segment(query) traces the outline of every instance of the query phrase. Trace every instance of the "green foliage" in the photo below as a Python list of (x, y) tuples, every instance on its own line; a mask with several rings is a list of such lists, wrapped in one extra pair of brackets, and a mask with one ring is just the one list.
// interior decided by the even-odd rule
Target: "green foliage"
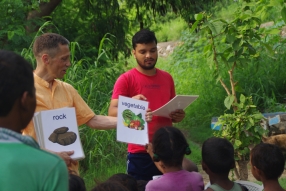
[[(64, 80), (74, 86), (81, 96), (95, 113), (103, 115), (107, 114), (108, 109), (111, 96), (111, 91), (117, 78), (124, 70), (124, 66), (122, 62), (115, 63), (110, 59), (105, 60), (105, 65), (102, 64), (99, 58), (97, 60), (96, 64), (87, 63), (89, 59), (81, 58), (83, 59), (78, 60), (72, 56), (76, 54), (73, 50), (78, 51), (78, 44), (70, 43), (76, 47), (74, 48), (71, 47), (72, 60), (74, 59), (72, 65), (68, 70)], [(123, 164), (125, 169), (126, 144), (120, 143), (116, 141), (116, 131), (114, 130), (105, 131), (92, 129), (84, 125), (80, 127), (80, 134), (83, 147), (86, 157), (84, 160), (80, 161), (80, 168), (82, 176), (85, 177), (88, 187), (94, 186), (93, 179), (103, 180), (115, 173), (119, 172), (123, 172)], [(102, 51), (97, 57), (107, 57), (106, 52)], [(100, 48), (104, 49), (104, 46)]]
[(58, 6), (51, 16), (52, 22), (58, 27), (60, 35), (61, 34), (71, 41), (76, 41), (81, 45), (82, 53), (80, 56), (93, 57), (96, 55), (100, 54), (100, 50), (97, 49), (107, 33), (112, 34), (108, 37), (111, 38), (113, 43), (105, 46), (107, 52), (109, 52), (110, 59), (117, 59), (121, 52), (125, 55), (129, 55), (128, 41), (127, 37), (128, 25), (129, 22), (126, 17), (127, 10), (121, 10), (117, 0), (104, 1), (102, 0), (96, 1), (80, 1), (64, 2)]
[(251, 97), (246, 97), (241, 93), (239, 103), (235, 103), (234, 105), (237, 109), (231, 114), (226, 113), (218, 118), (218, 123), (217, 121), (216, 126), (221, 126), (220, 131), (214, 133), (215, 136), (222, 137), (227, 139), (231, 142), (234, 147), (236, 160), (241, 160), (245, 161), (249, 160), (250, 148), (251, 145), (255, 145), (261, 141), (261, 137), (266, 134), (266, 130), (263, 129), (261, 125), (261, 121), (264, 117), (257, 109), (255, 105), (254, 106)]
[[(21, 57), (22, 56), (31, 63), (34, 68), (36, 68), (36, 62), (33, 53), (32, 49), (35, 38), (43, 33), (45, 33), (45, 30), (46, 32), (48, 28), (55, 28), (55, 26), (50, 21), (46, 21), (48, 22), (43, 23), (39, 28), (37, 32), (33, 38), (31, 38), (31, 41), (28, 47), (22, 49), (21, 53)], [(71, 60), (72, 64), (74, 60), (74, 54), (72, 54), (72, 62)], [(71, 44), (71, 48), (73, 49), (73, 41)]]
[[(130, 46), (130, 39), (133, 34), (141, 28), (150, 28), (165, 19), (164, 16), (168, 15), (170, 12), (174, 13), (172, 17), (177, 16), (184, 18), (185, 22), (180, 21), (181, 28), (186, 27), (187, 23), (191, 22), (190, 13), (204, 10), (212, 7), (217, 1), (209, 0), (193, 1), (184, 0), (176, 1), (170, 0), (162, 2), (160, 1), (137, 1), (131, 0), (127, 1), (113, 0), (94, 0), (74, 1), (76, 0), (63, 1), (54, 9), (50, 7), (53, 11), (50, 15), (49, 10), (44, 7), (52, 1), (46, 0), (39, 1), (33, 0), (30, 1), (18, 0), (13, 1), (9, 0), (4, 0), (0, 2), (0, 10), (2, 13), (0, 31), (0, 48), (20, 52), (23, 48), (27, 48), (33, 39), (38, 28), (46, 22), (54, 23), (44, 32), (54, 32), (62, 35), (72, 42), (78, 42), (81, 46), (81, 52), (76, 52), (76, 57), (82, 57), (91, 58), (99, 54), (100, 40), (108, 33), (112, 35), (112, 40), (113, 44), (106, 46), (106, 50), (109, 54), (110, 58), (117, 61), (122, 56), (126, 58), (131, 55)], [(171, 35), (166, 36), (162, 33), (162, 40), (176, 40), (180, 34), (172, 28)], [(41, 12), (49, 12), (45, 16), (33, 18)]]
[[(222, 125), (219, 134), (215, 133), (216, 136), (223, 137), (229, 140), (234, 146), (236, 158), (240, 169), (236, 174), (240, 179), (247, 180), (247, 172), (242, 172), (247, 169), (244, 161), (248, 161), (249, 154), (249, 150), (248, 146), (260, 142), (262, 136), (265, 132), (260, 124), (263, 115), (255, 109), (256, 107), (252, 102), (251, 97), (245, 97), (242, 93), (240, 96), (240, 104), (237, 98), (237, 91), (241, 91), (241, 87), (238, 86), (238, 82), (234, 75), (237, 69), (243, 70), (250, 62), (259, 59), (261, 50), (264, 48), (268, 51), (270, 55), (274, 54), (272, 47), (262, 39), (262, 35), (274, 35), (280, 32), (277, 28), (268, 29), (260, 28), (261, 21), (266, 14), (263, 14), (273, 5), (263, 1), (255, 2), (244, 2), (239, 5), (233, 15), (233, 19), (229, 21), (223, 18), (219, 18), (213, 19), (205, 13), (200, 13), (195, 15), (196, 21), (191, 29), (191, 33), (198, 27), (201, 31), (202, 35), (207, 36), (210, 43), (204, 46), (204, 52), (205, 56), (210, 57), (209, 61), (214, 72), (215, 79), (219, 82), (228, 94), (223, 103), (229, 110), (232, 106), (233, 114), (226, 113), (220, 117), (216, 126)], [(226, 72), (229, 76), (228, 83), (226, 83), (222, 76)]]
[[(0, 49), (4, 49), (19, 52), (25, 47), (27, 47), (33, 38), (33, 35), (26, 35), (26, 27), (30, 25), (31, 21), (27, 21), (26, 18), (29, 11), (39, 5), (39, 2), (34, 0), (30, 1), (14, 0), (15, 1), (7, 0), (0, 0), (0, 9), (1, 13), (0, 22)], [(32, 20), (36, 23), (41, 23), (41, 18), (36, 20)]]
[[(97, 114), (106, 114), (109, 104), (113, 85), (119, 74), (137, 63), (128, 60), (128, 65), (123, 58), (130, 52), (130, 40), (135, 31), (139, 30), (138, 20), (134, 19), (137, 10), (124, 8), (124, 3), (120, 2), (119, 11), (117, 11), (118, 5), (100, 1), (63, 1), (50, 18), (46, 17), (47, 22), (43, 26), (40, 33), (50, 31), (59, 33), (67, 37), (72, 42), (70, 48), (72, 52), (71, 58), (72, 64), (64, 80), (72, 84), (95, 112)], [(189, 132), (187, 137), (200, 144), (214, 133), (210, 128), (210, 122), (212, 117), (221, 115), (225, 109), (223, 104), (225, 97), (225, 92), (217, 82), (213, 74), (225, 81), (226, 85), (231, 85), (225, 80), (229, 78), (228, 74), (223, 72), (219, 75), (213, 72), (214, 67), (212, 57), (204, 53), (205, 46), (209, 44), (208, 37), (197, 33), (190, 34), (188, 30), (180, 34), (182, 42), (168, 59), (159, 58), (157, 66), (171, 73), (175, 81), (177, 94), (191, 94), (201, 96), (186, 111), (186, 118), (176, 126), (183, 128)], [(285, 43), (276, 33), (284, 24), (280, 14), (283, 9), (280, 5), (270, 9), (268, 5), (260, 8), (269, 10), (262, 20), (274, 19), (274, 26), (263, 30), (277, 29), (267, 34), (260, 30), (262, 42), (267, 45), (254, 44), (260, 56), (240, 66), (239, 70), (233, 74), (237, 82), (236, 91), (247, 96), (252, 96), (254, 103), (260, 111), (268, 112), (285, 111), (285, 105), (281, 104), (286, 94), (285, 65), (286, 60)], [(80, 126), (80, 133), (87, 158), (80, 162), (81, 168), (81, 173), (90, 189), (94, 184), (94, 179), (104, 180), (111, 175), (118, 172), (125, 172), (126, 152), (126, 145), (115, 141), (115, 131), (103, 131), (93, 130), (85, 126)], [(37, 9), (40, 1), (35, 1), (31, 4), (23, 6), (19, 1), (2, 0), (0, 4), (0, 9), (4, 16), (0, 18), (0, 47), (19, 52), (25, 47), (22, 54), (35, 64), (30, 46), (35, 34), (23, 33), (26, 21), (24, 19), (31, 8)], [(233, 12), (239, 3), (231, 3), (231, 7), (213, 6), (215, 4), (204, 2), (205, 6), (213, 7), (212, 12), (215, 17), (223, 17), (228, 22), (234, 21)], [(170, 39), (164, 35), (168, 29), (159, 26), (161, 22), (167, 25), (169, 19), (162, 17), (154, 20), (149, 9), (149, 14), (144, 19), (153, 18), (149, 22), (145, 21), (144, 25), (153, 29), (159, 34), (161, 29), (163, 38)], [(200, 160), (200, 151), (198, 145), (190, 143), (193, 151), (190, 158), (198, 164)], [(218, 50), (226, 49), (225, 41), (220, 41), (221, 37), (217, 37)], [(112, 17), (113, 13), (104, 10), (109, 9), (121, 15)], [(229, 63), (221, 66), (222, 70), (229, 69)], [(200, 11), (206, 10), (204, 6), (200, 5)], [(188, 17), (192, 18), (193, 12), (188, 12)], [(10, 5), (14, 7), (10, 13), (8, 10)], [(18, 35), (14, 30), (22, 31)], [(216, 1), (222, 4), (227, 1)], [(37, 20), (40, 24), (44, 21)], [(121, 39), (121, 34), (126, 39)], [(169, 18), (175, 17), (170, 14)], [(111, 25), (112, 21), (116, 24)], [(122, 50), (123, 54), (118, 52)]]
[(284, 176), (283, 178), (279, 178), (279, 182), (281, 186), (281, 187), (285, 189), (286, 187), (286, 179)]
[[(162, 58), (159, 59), (158, 67), (170, 72), (174, 78), (177, 94), (199, 95), (199, 97), (186, 111), (186, 117), (182, 122), (176, 125), (188, 130), (190, 139), (197, 143), (201, 143), (209, 137), (211, 137), (213, 132), (210, 128), (211, 118), (222, 115), (225, 110), (224, 103), (225, 97), (225, 91), (217, 81), (218, 74), (214, 72), (213, 57), (204, 53), (204, 48), (210, 44), (206, 35), (201, 35), (201, 33), (189, 33), (189, 30), (182, 33), (180, 41), (182, 42), (174, 51), (169, 59), (162, 61)], [(237, 71), (234, 71), (233, 76), (237, 83), (235, 89), (238, 95), (243, 94), (247, 96), (252, 96), (253, 102), (261, 112), (272, 112), (285, 111), (284, 99), (286, 94), (285, 86), (286, 82), (284, 75), (286, 72), (285, 63), (286, 59), (285, 52), (285, 45), (278, 34), (269, 34), (263, 33), (261, 37), (262, 41), (275, 51), (275, 55), (271, 55), (269, 50), (259, 43), (254, 47), (257, 48), (260, 55), (258, 58), (252, 59), (249, 62), (238, 67)], [(219, 77), (224, 81), (227, 86), (230, 86), (229, 77), (227, 72), (221, 72)], [(280, 28), (284, 23), (277, 15), (273, 28)], [(224, 50), (226, 45), (220, 41), (218, 37), (217, 44), (218, 50)], [(229, 64), (222, 64), (220, 66), (222, 71), (229, 71)], [(217, 15), (225, 15), (228, 7), (217, 13)], [(230, 8), (233, 14), (238, 4), (236, 4)], [(228, 16), (224, 19), (230, 20), (234, 20), (233, 17)], [(271, 30), (271, 27), (264, 30)]]
[(155, 32), (157, 40), (160, 42), (175, 41), (180, 39), (182, 31), (186, 30), (188, 27), (187, 23), (182, 19), (182, 18), (178, 17), (177, 18), (163, 22), (162, 21), (155, 25), (155, 26), (153, 25), (149, 28)]
[(198, 1), (192, 0), (180, 0), (175, 1), (173, 0), (159, 1), (133, 0), (127, 0), (129, 1), (125, 1), (127, 10), (128, 9), (135, 9), (136, 11), (136, 19), (140, 24), (140, 28), (146, 28), (144, 25), (150, 18), (155, 17), (159, 15), (163, 16), (167, 14), (167, 12), (173, 12), (176, 14), (180, 15), (185, 21), (189, 23), (192, 19), (190, 16), (190, 13), (199, 12), (205, 9), (212, 7), (215, 3), (215, 1), (211, 0), (202, 0)]

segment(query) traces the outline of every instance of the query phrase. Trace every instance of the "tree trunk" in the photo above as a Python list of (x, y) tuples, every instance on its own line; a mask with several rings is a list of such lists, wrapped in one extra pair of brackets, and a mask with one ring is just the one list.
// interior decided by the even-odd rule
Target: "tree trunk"
[(144, 26), (143, 21), (140, 21), (140, 30), (144, 28)]
[[(51, 1), (47, 2), (40, 3), (39, 8), (40, 9), (30, 11), (27, 16), (27, 20), (31, 20), (35, 18), (40, 18), (44, 16), (49, 16), (54, 10), (61, 2), (63, 0), (49, 0)], [(26, 32), (28, 32), (28, 33), (36, 31), (37, 29), (35, 25), (35, 24), (30, 25), (32, 26), (27, 26), (26, 28)]]
[(249, 161), (242, 160), (238, 160), (240, 161), (237, 161), (239, 169), (239, 177), (240, 175), (239, 179), (242, 180), (248, 180), (248, 170), (247, 165)]

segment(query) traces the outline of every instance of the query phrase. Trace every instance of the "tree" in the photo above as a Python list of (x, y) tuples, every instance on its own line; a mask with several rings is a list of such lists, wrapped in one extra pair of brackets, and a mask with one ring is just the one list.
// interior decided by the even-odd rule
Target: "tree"
[(202, 0), (198, 1), (192, 0), (165, 0), (161, 1), (153, 0), (127, 0), (125, 1), (127, 9), (134, 9), (136, 10), (135, 17), (136, 21), (139, 22), (140, 29), (144, 28), (149, 20), (159, 15), (163, 16), (168, 12), (170, 11), (175, 13), (181, 16), (185, 19), (186, 22), (191, 23), (195, 21), (191, 16), (191, 12), (192, 13), (200, 12), (211, 7), (217, 1), (213, 0)]
[(71, 41), (76, 41), (82, 46), (82, 52), (76, 56), (91, 58), (98, 53), (98, 48), (101, 40), (107, 32), (110, 34), (108, 43), (106, 45), (107, 51), (110, 59), (118, 59), (119, 55), (130, 56), (130, 40), (131, 36), (130, 32), (138, 31), (139, 29), (148, 27), (147, 23), (159, 15), (164, 15), (168, 11), (172, 11), (182, 16), (189, 23), (191, 19), (190, 16), (192, 12), (201, 10), (211, 3), (216, 2), (213, 0), (203, 0), (199, 1), (191, 0), (166, 0), (162, 1), (150, 0), (125, 0), (86, 0), (82, 1), (70, 0), (43, 0), (39, 1), (33, 0), (2, 0), (0, 3), (0, 9), (3, 14), (0, 20), (0, 47), (4, 49), (13, 50), (19, 52), (24, 48), (29, 46), (37, 31), (46, 21), (50, 21), (54, 24), (45, 28), (43, 32), (54, 32), (59, 33), (66, 37)]
[[(238, 102), (237, 90), (241, 89), (234, 75), (236, 70), (242, 70), (250, 61), (259, 57), (259, 53), (262, 48), (266, 48), (271, 56), (274, 52), (270, 46), (261, 38), (267, 34), (278, 34), (279, 30), (276, 28), (268, 30), (260, 28), (261, 22), (261, 16), (265, 16), (267, 9), (275, 4), (284, 5), (279, 1), (265, 2), (262, 0), (255, 2), (243, 2), (234, 14), (234, 19), (230, 21), (221, 18), (217, 19), (212, 19), (209, 15), (202, 13), (195, 15), (196, 21), (191, 30), (193, 32), (197, 26), (210, 42), (204, 47), (204, 53), (209, 57), (209, 61), (214, 71), (214, 75), (217, 80), (225, 90), (227, 94), (224, 104), (228, 110), (232, 108), (232, 111), (227, 111), (224, 115), (220, 116), (217, 125), (221, 125), (221, 130), (215, 136), (223, 137), (229, 140), (234, 146), (236, 160), (238, 164), (239, 170), (235, 168), (235, 172), (238, 179), (247, 180), (248, 176), (247, 164), (249, 160), (250, 146), (259, 143), (262, 136), (267, 132), (262, 128), (261, 121), (263, 118), (262, 114), (258, 111), (252, 101), (251, 97), (245, 97), (242, 93)], [(226, 80), (221, 77), (225, 71), (230, 79)], [(282, 16), (283, 14), (285, 8), (282, 8)]]

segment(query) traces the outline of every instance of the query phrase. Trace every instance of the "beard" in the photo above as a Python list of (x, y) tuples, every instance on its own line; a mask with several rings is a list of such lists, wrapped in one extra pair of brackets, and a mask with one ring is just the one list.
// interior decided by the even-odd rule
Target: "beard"
[[(143, 61), (145, 62), (140, 62), (136, 57), (136, 60), (138, 64), (142, 69), (146, 70), (150, 70), (154, 69), (157, 61), (157, 57), (156, 59), (148, 59), (148, 61), (146, 60)], [(144, 63), (149, 61), (153, 61), (154, 63), (153, 64), (145, 65)]]

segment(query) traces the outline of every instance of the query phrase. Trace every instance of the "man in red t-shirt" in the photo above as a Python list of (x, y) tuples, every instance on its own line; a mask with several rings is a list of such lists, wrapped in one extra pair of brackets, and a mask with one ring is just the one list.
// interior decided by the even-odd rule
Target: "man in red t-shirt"
[[(158, 56), (157, 45), (157, 40), (154, 33), (148, 30), (143, 29), (136, 33), (132, 38), (133, 54), (138, 64), (136, 67), (121, 75), (117, 80), (114, 86), (111, 103), (108, 112), (109, 116), (117, 116), (118, 102), (119, 95), (148, 101), (150, 110), (155, 110), (162, 106), (172, 99), (175, 95), (175, 90), (173, 78), (169, 73), (155, 68)], [(132, 144), (128, 144), (128, 150), (127, 173), (137, 178), (135, 179), (151, 180), (153, 176), (162, 174), (156, 167), (150, 156), (146, 151), (145, 147), (143, 146)], [(164, 126), (172, 126), (172, 122), (181, 122), (185, 116), (185, 112), (182, 110), (177, 110), (170, 113), (170, 118), (155, 116), (152, 119), (148, 124), (148, 129), (149, 141), (152, 142), (152, 137), (156, 130)], [(188, 169), (197, 171), (196, 165), (186, 159), (184, 163), (188, 163)]]

